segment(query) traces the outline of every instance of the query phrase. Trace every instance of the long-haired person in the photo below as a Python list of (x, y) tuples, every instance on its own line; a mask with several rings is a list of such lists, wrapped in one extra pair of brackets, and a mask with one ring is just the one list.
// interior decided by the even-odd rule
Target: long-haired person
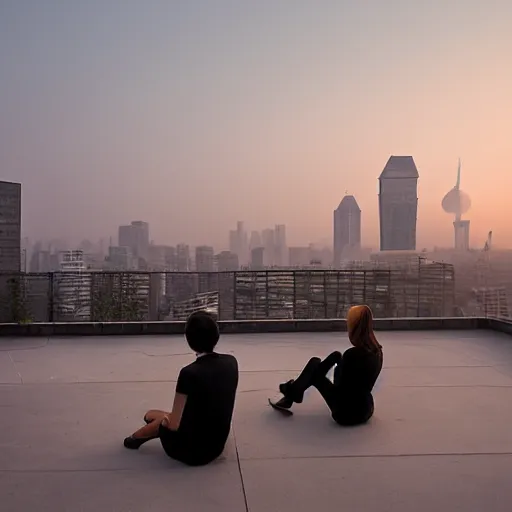
[[(373, 316), (370, 308), (364, 304), (350, 308), (347, 317), (348, 336), (353, 346), (345, 351), (343, 355), (339, 352), (333, 352), (323, 361), (317, 357), (310, 359), (303, 371), (295, 380), (291, 380), (279, 386), (280, 391), (284, 396), (275, 404), (278, 408), (290, 409), (294, 403), (302, 403), (305, 390), (313, 386), (319, 391), (330, 409), (334, 420), (341, 425), (355, 425), (364, 423), (370, 419), (374, 411), (374, 402), (372, 391), (381, 371), (383, 363), (383, 351), (375, 336), (373, 329)], [(335, 366), (334, 378), (332, 382), (326, 375)]]

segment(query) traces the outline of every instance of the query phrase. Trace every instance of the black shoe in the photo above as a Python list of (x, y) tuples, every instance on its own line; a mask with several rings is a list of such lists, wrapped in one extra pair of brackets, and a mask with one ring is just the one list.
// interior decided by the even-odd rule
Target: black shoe
[(294, 382), (294, 380), (293, 379), (279, 385), (279, 392), (285, 396), (287, 396), (289, 395), (291, 391), (291, 387)]
[(295, 380), (290, 380), (289, 382), (283, 383), (279, 385), (279, 389), (280, 393), (284, 395), (287, 399), (293, 402), (300, 404), (303, 402), (304, 393), (298, 393), (294, 390), (294, 386)]
[(292, 399), (285, 396), (284, 397), (277, 401), (275, 404), (276, 407), (284, 409), (289, 409), (291, 408), (293, 404), (293, 400)]
[(141, 446), (152, 438), (134, 438), (133, 436), (129, 436), (124, 439), (124, 447), (130, 449), (136, 450), (140, 448), (140, 446)]

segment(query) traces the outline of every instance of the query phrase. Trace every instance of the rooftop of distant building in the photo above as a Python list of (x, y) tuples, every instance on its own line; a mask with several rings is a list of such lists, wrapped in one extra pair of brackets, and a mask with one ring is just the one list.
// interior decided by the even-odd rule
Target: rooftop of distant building
[(385, 166), (380, 176), (380, 179), (389, 179), (412, 178), (418, 178), (419, 174), (416, 165), (412, 156), (391, 156)]
[(2, 511), (150, 511), (171, 510), (222, 512), (302, 512), (332, 508), (357, 512), (459, 510), (467, 512), (509, 511), (512, 492), (509, 473), (512, 462), (511, 411), (507, 405), (512, 399), (512, 339), (505, 334), (487, 330), (377, 332), (385, 352), (385, 366), (375, 392), (376, 414), (367, 426), (343, 429), (334, 424), (317, 392), (312, 390), (290, 419), (268, 408), (267, 397), (274, 395), (278, 383), (295, 375), (309, 357), (349, 347), (346, 333), (316, 333), (223, 335), (219, 349), (236, 355), (240, 363), (241, 377), (232, 433), (223, 457), (206, 468), (186, 468), (167, 458), (157, 442), (148, 443), (135, 453), (123, 449), (122, 438), (140, 425), (144, 412), (151, 407), (170, 408), (177, 371), (192, 359), (181, 336), (163, 337), (1, 338), (0, 343), (0, 429), (2, 433), (0, 462)]

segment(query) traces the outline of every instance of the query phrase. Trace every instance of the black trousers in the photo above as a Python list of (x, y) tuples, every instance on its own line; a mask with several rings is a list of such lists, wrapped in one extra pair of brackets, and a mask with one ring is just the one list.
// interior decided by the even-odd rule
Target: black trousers
[[(369, 401), (362, 404), (358, 402), (357, 406), (346, 401), (341, 397), (340, 380), (342, 370), (340, 364), (342, 360), (341, 352), (332, 352), (324, 361), (317, 357), (311, 358), (308, 362), (299, 376), (293, 381), (286, 385), (285, 396), (291, 398), (294, 402), (301, 403), (303, 398), (304, 392), (311, 387), (315, 387), (320, 393), (330, 410), (334, 420), (341, 425), (355, 425), (364, 423), (370, 419), (374, 411), (374, 407), (373, 398), (370, 397)], [(334, 365), (337, 365), (334, 372), (333, 382), (327, 377), (327, 373), (331, 370)]]
[(313, 386), (317, 389), (330, 409), (333, 414), (337, 408), (337, 385), (340, 375), (340, 370), (339, 366), (336, 367), (334, 375), (334, 382), (327, 377), (327, 373), (331, 370), (334, 365), (339, 365), (342, 359), (341, 352), (332, 352), (323, 362), (320, 358), (316, 357), (310, 359), (299, 376), (291, 383), (287, 387), (285, 394), (298, 403), (302, 402), (303, 395), (306, 390)]

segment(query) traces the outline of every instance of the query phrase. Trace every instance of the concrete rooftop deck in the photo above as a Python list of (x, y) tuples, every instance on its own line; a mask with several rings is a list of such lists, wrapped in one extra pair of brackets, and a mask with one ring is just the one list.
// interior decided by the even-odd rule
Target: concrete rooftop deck
[(512, 468), (512, 337), (493, 331), (378, 332), (385, 351), (385, 367), (376, 391), (376, 414), (369, 424), (355, 429), (335, 426), (315, 389), (289, 419), (268, 408), (266, 398), (274, 395), (277, 383), (295, 374), (309, 357), (349, 346), (345, 333), (253, 335), (225, 335), (218, 349), (237, 355), (242, 372), (232, 435), (222, 459), (205, 468), (187, 468), (166, 458), (158, 442), (150, 442), (135, 453), (122, 448), (122, 439), (139, 425), (146, 409), (170, 407), (177, 370), (192, 359), (182, 337), (151, 337), (0, 339), (0, 509), (4, 512), (31, 510), (65, 512), (146, 512), (168, 510), (227, 512), (296, 512), (333, 509), (352, 511), (509, 511), (512, 498), (511, 472)]

